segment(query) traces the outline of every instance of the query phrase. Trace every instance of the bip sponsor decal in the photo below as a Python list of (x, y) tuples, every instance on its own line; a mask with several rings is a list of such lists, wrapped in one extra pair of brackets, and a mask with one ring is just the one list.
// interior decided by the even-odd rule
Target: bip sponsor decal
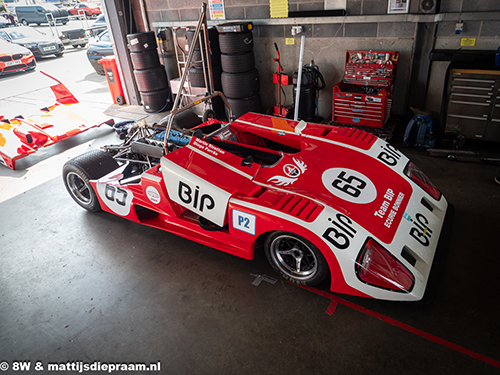
[(169, 197), (175, 202), (205, 218), (222, 227), (225, 223), (227, 206), (230, 194), (224, 190), (206, 181), (200, 177), (186, 170), (180, 166), (164, 158), (161, 161), (163, 175)]

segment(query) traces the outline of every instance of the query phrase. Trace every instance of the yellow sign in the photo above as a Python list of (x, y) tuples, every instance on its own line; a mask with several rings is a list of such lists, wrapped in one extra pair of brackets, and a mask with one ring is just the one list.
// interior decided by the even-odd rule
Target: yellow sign
[(461, 41), (460, 46), (468, 46), (470, 47), (475, 46), (476, 40), (476, 38), (462, 38)]
[(270, 18), (287, 18), (288, 16), (288, 0), (270, 0)]
[(286, 38), (285, 43), (287, 45), (294, 45), (294, 43), (295, 39), (293, 38)]

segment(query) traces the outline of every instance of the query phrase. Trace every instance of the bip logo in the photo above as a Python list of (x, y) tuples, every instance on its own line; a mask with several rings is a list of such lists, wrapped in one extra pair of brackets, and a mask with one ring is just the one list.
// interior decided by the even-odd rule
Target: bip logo
[(181, 181), (179, 181), (178, 195), (181, 201), (188, 205), (192, 205), (194, 209), (199, 209), (200, 212), (203, 212), (204, 208), (211, 210), (215, 208), (215, 202), (213, 198), (208, 194), (202, 194), (200, 198), (199, 186), (196, 186), (193, 198), (193, 189), (187, 184)]
[(255, 236), (256, 228), (256, 216), (248, 213), (233, 209), (232, 214), (232, 218), (233, 228), (250, 234)]
[(227, 206), (231, 194), (198, 176), (179, 166), (163, 157), (161, 162), (163, 178), (167, 188), (168, 195), (173, 201), (207, 219), (222, 227), (226, 221)]

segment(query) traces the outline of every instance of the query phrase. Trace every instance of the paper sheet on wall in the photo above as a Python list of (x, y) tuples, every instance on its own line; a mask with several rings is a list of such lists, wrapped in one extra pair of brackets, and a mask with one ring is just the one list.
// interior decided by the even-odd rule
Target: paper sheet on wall
[(270, 0), (270, 18), (287, 18), (288, 16), (288, 0)]
[(224, 0), (209, 0), (209, 5), (210, 19), (213, 20), (226, 20), (225, 15)]

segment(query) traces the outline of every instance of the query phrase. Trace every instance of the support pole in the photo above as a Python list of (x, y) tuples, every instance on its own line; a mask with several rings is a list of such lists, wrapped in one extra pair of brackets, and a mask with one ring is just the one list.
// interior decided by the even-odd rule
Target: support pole
[(301, 79), (302, 77), (302, 69), (304, 50), (305, 41), (305, 37), (303, 34), (301, 37), (301, 44), (299, 62), (298, 71), (297, 86), (295, 104), (294, 121), (297, 121), (298, 119), (299, 104), (300, 98)]

